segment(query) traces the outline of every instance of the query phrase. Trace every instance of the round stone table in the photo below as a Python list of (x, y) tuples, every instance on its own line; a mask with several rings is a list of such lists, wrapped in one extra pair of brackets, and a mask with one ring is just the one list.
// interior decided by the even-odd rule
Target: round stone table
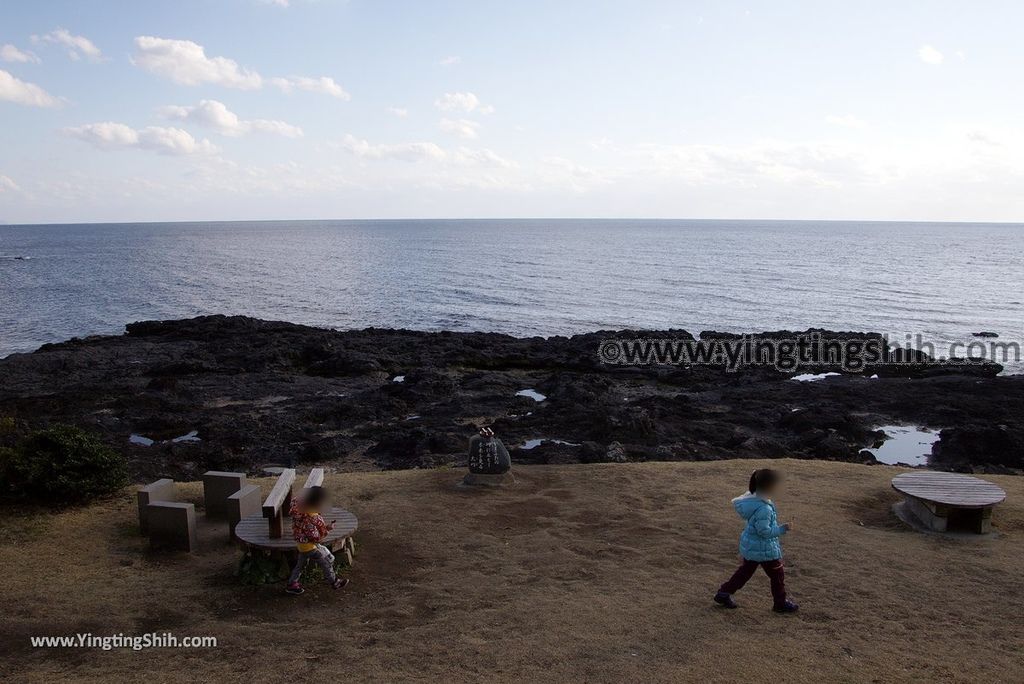
[[(295, 551), (296, 545), (291, 533), (291, 519), (285, 515), (282, 521), (283, 535), (278, 538), (270, 538), (267, 519), (260, 515), (254, 515), (242, 519), (235, 528), (235, 533), (238, 539), (248, 545), (258, 548), (274, 551)], [(354, 534), (358, 527), (358, 521), (355, 515), (345, 509), (332, 508), (321, 513), (327, 522), (334, 520), (336, 524), (321, 543), (333, 550)]]
[(988, 533), (991, 528), (992, 508), (1006, 499), (1006, 492), (993, 483), (971, 476), (954, 473), (927, 471), (900, 474), (892, 480), (892, 487), (904, 496), (904, 511), (909, 512), (927, 528), (941, 533), (954, 529), (967, 529), (980, 534)]

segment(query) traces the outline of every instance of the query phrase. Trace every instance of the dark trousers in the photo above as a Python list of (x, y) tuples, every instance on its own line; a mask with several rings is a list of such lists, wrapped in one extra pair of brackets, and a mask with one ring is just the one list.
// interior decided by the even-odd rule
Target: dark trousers
[(786, 601), (786, 594), (784, 582), (784, 566), (781, 559), (763, 562), (744, 560), (734, 573), (731, 578), (720, 587), (719, 591), (725, 593), (732, 594), (740, 590), (755, 573), (759, 565), (770, 578), (770, 584), (775, 606), (780, 606)]

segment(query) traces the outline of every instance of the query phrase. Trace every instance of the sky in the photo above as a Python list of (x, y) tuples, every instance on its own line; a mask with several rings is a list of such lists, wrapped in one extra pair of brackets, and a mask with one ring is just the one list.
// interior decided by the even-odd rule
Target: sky
[(791, 0), (751, 1), (391, 0), (1, 0), (0, 5), (0, 223), (365, 218), (582, 217), (1024, 221), (1024, 45), (1019, 36), (1024, 7), (1020, 2)]

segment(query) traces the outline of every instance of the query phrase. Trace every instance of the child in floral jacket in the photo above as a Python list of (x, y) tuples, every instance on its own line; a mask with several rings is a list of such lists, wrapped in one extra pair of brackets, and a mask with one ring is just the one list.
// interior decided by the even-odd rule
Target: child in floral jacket
[(333, 522), (328, 523), (318, 511), (327, 499), (326, 491), (320, 486), (308, 488), (302, 497), (293, 499), (289, 513), (291, 517), (293, 535), (299, 555), (288, 581), (286, 592), (295, 595), (305, 593), (299, 580), (309, 560), (313, 560), (320, 566), (327, 581), (335, 589), (340, 589), (347, 585), (349, 580), (337, 577), (333, 567), (334, 556), (326, 546), (320, 543), (328, 534), (333, 527)]

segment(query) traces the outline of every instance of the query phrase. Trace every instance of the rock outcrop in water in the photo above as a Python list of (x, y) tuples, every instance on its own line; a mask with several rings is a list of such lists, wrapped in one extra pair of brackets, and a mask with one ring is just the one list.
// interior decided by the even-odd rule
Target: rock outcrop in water
[[(1024, 468), (1024, 376), (994, 377), (999, 367), (977, 363), (965, 372), (917, 363), (899, 376), (872, 378), (862, 373), (798, 383), (768, 367), (730, 372), (711, 367), (614, 367), (599, 363), (597, 345), (612, 332), (550, 338), (515, 338), (508, 335), (371, 329), (341, 332), (241, 317), (208, 316), (188, 320), (130, 323), (126, 335), (73, 340), (0, 360), (0, 417), (13, 417), (15, 428), (0, 440), (16, 439), (17, 433), (59, 421), (89, 428), (129, 455), (136, 476), (193, 479), (207, 469), (252, 471), (270, 464), (328, 463), (342, 469), (413, 468), (465, 463), (465, 444), (481, 424), (492, 425), (518, 462), (555, 462), (797, 457), (859, 462), (872, 459), (862, 452), (883, 438), (876, 426), (905, 423), (943, 430), (933, 456), (933, 466), (966, 471), (1019, 472)], [(681, 330), (644, 334), (653, 337), (690, 337)], [(546, 440), (531, 448), (522, 448), (526, 440)]]

